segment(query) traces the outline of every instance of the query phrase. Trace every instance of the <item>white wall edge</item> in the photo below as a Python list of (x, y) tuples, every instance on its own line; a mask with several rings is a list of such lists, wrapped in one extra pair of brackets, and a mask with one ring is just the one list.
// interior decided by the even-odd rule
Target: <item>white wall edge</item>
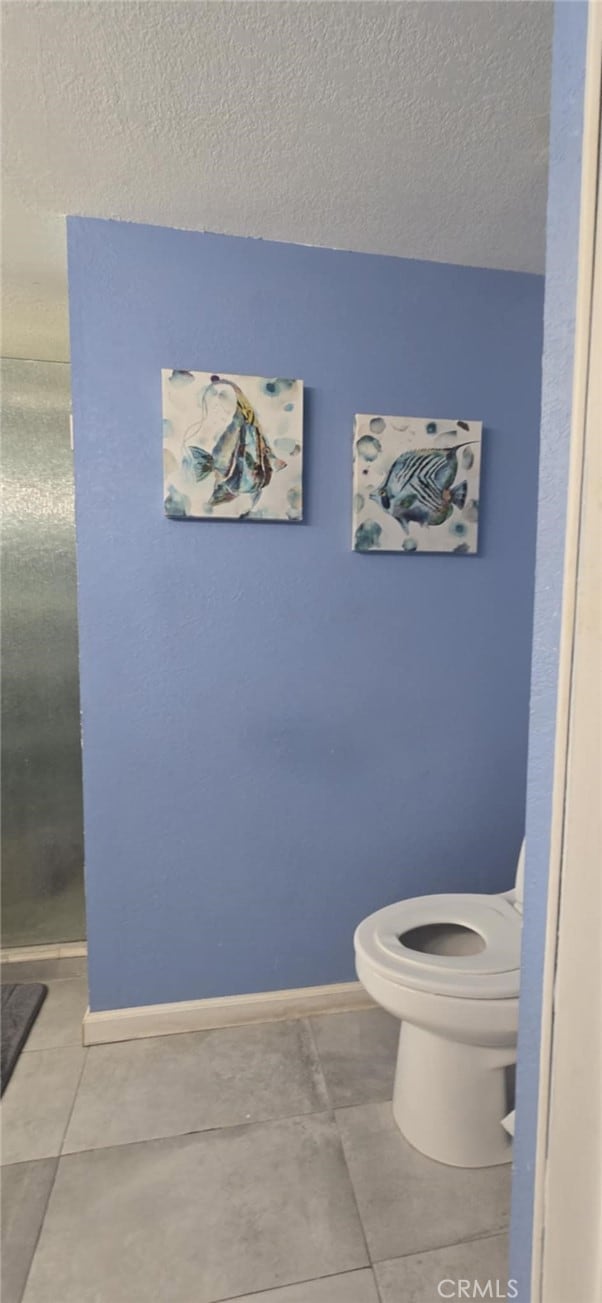
[(327, 1012), (339, 1012), (373, 1007), (374, 1003), (358, 981), (321, 986), (273, 991), (100, 1011), (86, 1011), (83, 1022), (83, 1042), (86, 1046), (187, 1032), (197, 1031), (255, 1022), (288, 1019)]
[[(583, 528), (584, 495), (583, 472), (584, 467), (590, 359), (598, 203), (601, 89), (602, 6), (594, 0), (589, 3), (583, 126), (578, 269), (569, 472), (559, 658), (558, 663), (554, 777), (551, 819), (545, 951), (543, 979), (537, 1127), (534, 1184), (530, 1297), (534, 1303), (554, 1303), (559, 1296), (547, 1292), (552, 1258), (557, 1272), (559, 1263), (576, 1260), (568, 1215), (556, 1221), (553, 1235), (545, 1226), (554, 1193), (567, 1194), (569, 1161), (581, 1139), (584, 1119), (577, 1113), (562, 1118), (564, 1154), (556, 1155), (553, 1171), (550, 1166), (552, 1124), (559, 1125), (553, 1116), (554, 1078), (558, 1076), (557, 1046), (558, 1038), (558, 961), (561, 938), (567, 947), (566, 909), (562, 909), (562, 898), (567, 896), (568, 875), (582, 872), (579, 860), (567, 855), (566, 816), (570, 782), (574, 780), (582, 754), (570, 755), (576, 638), (584, 640), (577, 624), (578, 571), (585, 557), (584, 539), (593, 553), (591, 521), (588, 534)], [(579, 1022), (583, 1004), (583, 985), (562, 1014)], [(590, 1265), (581, 1259), (571, 1278), (574, 1298), (579, 1295), (579, 1284)], [(600, 1199), (596, 1209), (589, 1203), (590, 1218), (600, 1217)], [(597, 955), (590, 950), (588, 954), (594, 972)], [(595, 1070), (593, 1066), (590, 1079), (596, 1089)], [(591, 1017), (592, 1000), (585, 1005)], [(596, 1138), (589, 1133), (588, 1138), (593, 1147)], [(592, 726), (595, 719), (595, 702), (592, 707)], [(596, 1059), (592, 1041), (592, 1065)], [(582, 1212), (582, 1202), (575, 1206)]]

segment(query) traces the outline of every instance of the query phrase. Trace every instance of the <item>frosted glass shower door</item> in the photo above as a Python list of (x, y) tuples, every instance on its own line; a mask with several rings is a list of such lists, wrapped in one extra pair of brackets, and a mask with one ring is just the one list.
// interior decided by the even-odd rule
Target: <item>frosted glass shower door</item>
[(70, 377), (68, 364), (4, 359), (1, 364), (2, 405), (2, 945), (17, 946), (76, 940), (84, 938), (83, 847), (72, 453), (69, 433)]

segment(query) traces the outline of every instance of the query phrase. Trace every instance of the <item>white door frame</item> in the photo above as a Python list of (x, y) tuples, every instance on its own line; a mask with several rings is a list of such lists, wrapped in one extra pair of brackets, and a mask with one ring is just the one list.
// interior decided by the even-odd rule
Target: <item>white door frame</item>
[(531, 1290), (532, 1303), (596, 1303), (602, 1296), (602, 916), (600, 739), (602, 730), (600, 609), (602, 518), (601, 452), (602, 398), (602, 233), (599, 160), (601, 107), (602, 5), (590, 0), (584, 114), (579, 258), (569, 484), (557, 711), (539, 1086)]

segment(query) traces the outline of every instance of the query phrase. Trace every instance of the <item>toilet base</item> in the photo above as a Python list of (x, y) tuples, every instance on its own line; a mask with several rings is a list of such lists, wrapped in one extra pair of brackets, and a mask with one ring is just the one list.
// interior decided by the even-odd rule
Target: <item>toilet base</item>
[(412, 1146), (429, 1157), (446, 1164), (461, 1167), (482, 1167), (511, 1162), (512, 1143), (501, 1121), (515, 1105), (509, 1095), (509, 1069), (516, 1059), (516, 1051), (483, 1047), (453, 1042), (407, 1022), (401, 1024), (393, 1102), (393, 1114), (400, 1131)]

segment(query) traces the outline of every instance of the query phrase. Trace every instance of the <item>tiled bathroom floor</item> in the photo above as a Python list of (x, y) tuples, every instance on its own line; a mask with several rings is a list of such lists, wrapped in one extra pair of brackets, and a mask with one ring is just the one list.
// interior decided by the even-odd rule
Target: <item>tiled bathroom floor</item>
[(439, 1303), (439, 1280), (505, 1280), (510, 1167), (463, 1171), (433, 1163), (406, 1145), (392, 1121), (390, 1105), (397, 1038), (397, 1023), (377, 1009), (81, 1049), (81, 1021), (87, 1001), (83, 960), (11, 965), (3, 980), (46, 980), (50, 991), (2, 1102), (3, 1303), (196, 1303), (237, 1299), (241, 1303)]

